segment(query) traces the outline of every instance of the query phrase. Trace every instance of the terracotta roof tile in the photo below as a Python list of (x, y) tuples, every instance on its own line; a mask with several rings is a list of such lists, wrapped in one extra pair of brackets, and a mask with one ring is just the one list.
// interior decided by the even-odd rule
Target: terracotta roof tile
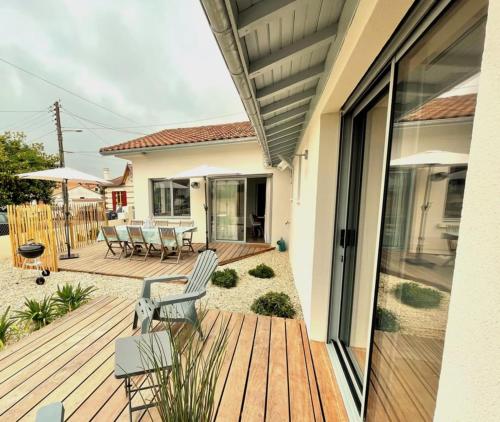
[(456, 118), (473, 116), (476, 105), (476, 94), (466, 94), (468, 95), (455, 96), (440, 98), (436, 98), (427, 102), (417, 109), (410, 113), (404, 116), (400, 121), (405, 122)]
[(239, 122), (206, 126), (166, 129), (159, 132), (112, 146), (101, 148), (100, 152), (113, 152), (143, 148), (207, 142), (211, 141), (254, 137), (255, 133), (249, 121)]

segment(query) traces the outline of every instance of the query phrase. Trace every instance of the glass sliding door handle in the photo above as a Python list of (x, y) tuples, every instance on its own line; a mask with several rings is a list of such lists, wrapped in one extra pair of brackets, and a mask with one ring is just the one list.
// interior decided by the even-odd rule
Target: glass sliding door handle
[(345, 248), (346, 244), (345, 246), (346, 233), (346, 229), (341, 229), (340, 234), (340, 246), (344, 248)]
[(355, 239), (356, 231), (353, 229), (341, 229), (340, 234), (340, 240), (339, 244), (344, 248), (355, 245)]

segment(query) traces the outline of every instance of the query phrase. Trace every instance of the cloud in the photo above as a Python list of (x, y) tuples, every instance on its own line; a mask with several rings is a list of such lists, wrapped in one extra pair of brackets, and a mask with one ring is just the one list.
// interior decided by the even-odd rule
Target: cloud
[[(98, 0), (72, 1), (2, 0), (0, 19), (0, 56), (121, 114), (127, 116), (130, 120), (118, 117), (18, 71), (0, 62), (0, 80), (4, 81), (0, 95), (0, 109), (46, 109), (57, 99), (61, 99), (63, 107), (63, 125), (67, 127), (83, 126), (80, 122), (65, 113), (65, 109), (78, 115), (114, 127), (148, 124), (197, 120), (234, 113), (234, 116), (214, 119), (206, 123), (245, 119), (244, 110), (224, 63), (198, 0), (122, 0), (118, 2), (105, 2)], [(100, 147), (134, 138), (134, 134), (96, 129), (79, 133), (65, 133), (65, 149), (87, 152), (67, 155), (68, 165), (100, 175), (103, 167), (111, 167), (113, 173), (119, 174), (125, 164), (123, 160), (98, 156), (87, 151), (97, 151)], [(30, 139), (36, 139), (53, 128), (52, 116), (48, 112), (39, 116), (5, 116), (0, 112), (0, 129), (26, 129)], [(57, 143), (54, 133), (42, 137), (48, 151), (55, 152)], [(162, 129), (156, 126), (135, 130), (150, 133)]]

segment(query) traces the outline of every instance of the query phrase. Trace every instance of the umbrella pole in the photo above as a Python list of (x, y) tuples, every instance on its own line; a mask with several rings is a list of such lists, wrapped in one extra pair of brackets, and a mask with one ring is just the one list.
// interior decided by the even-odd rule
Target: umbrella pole
[(68, 188), (67, 184), (68, 180), (64, 179), (62, 183), (63, 200), (63, 204), (65, 224), (65, 235), (67, 250), (67, 254), (62, 254), (59, 258), (63, 260), (68, 259), (78, 258), (80, 256), (77, 254), (71, 254), (70, 230), (69, 223), (69, 201)]
[(208, 178), (209, 177), (205, 176), (205, 185), (204, 189), (205, 201), (204, 206), (206, 222), (206, 238), (205, 247), (198, 250), (199, 253), (203, 252), (207, 250), (211, 250), (215, 252), (217, 250), (214, 248), (209, 248), (209, 227), (208, 206)]
[(431, 186), (432, 166), (429, 166), (427, 174), (425, 190), (423, 203), (421, 206), (421, 214), (420, 219), (419, 232), (416, 249), (416, 254), (414, 258), (407, 258), (406, 261), (415, 265), (433, 266), (434, 264), (422, 258), (423, 249), (425, 237), (425, 233), (427, 214), (430, 207), (430, 196)]

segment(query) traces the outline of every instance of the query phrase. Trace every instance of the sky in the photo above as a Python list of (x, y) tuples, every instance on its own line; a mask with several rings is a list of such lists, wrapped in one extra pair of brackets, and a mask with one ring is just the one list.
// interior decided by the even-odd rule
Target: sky
[[(60, 100), (62, 108), (61, 120), (64, 130), (81, 129), (81, 133), (66, 131), (64, 135), (66, 165), (101, 177), (104, 167), (110, 168), (112, 176), (118, 176), (123, 170), (126, 162), (122, 159), (99, 156), (99, 148), (132, 139), (170, 127), (192, 126), (225, 122), (247, 120), (242, 104), (211, 31), (199, 0), (126, 0), (114, 1), (92, 0), (1, 0), (0, 8), (0, 131), (25, 131), (29, 142), (42, 142), (47, 152), (57, 153), (57, 140), (53, 118), (49, 109), (56, 100)], [(7, 61), (78, 95), (73, 95), (15, 68), (1, 60)]]

